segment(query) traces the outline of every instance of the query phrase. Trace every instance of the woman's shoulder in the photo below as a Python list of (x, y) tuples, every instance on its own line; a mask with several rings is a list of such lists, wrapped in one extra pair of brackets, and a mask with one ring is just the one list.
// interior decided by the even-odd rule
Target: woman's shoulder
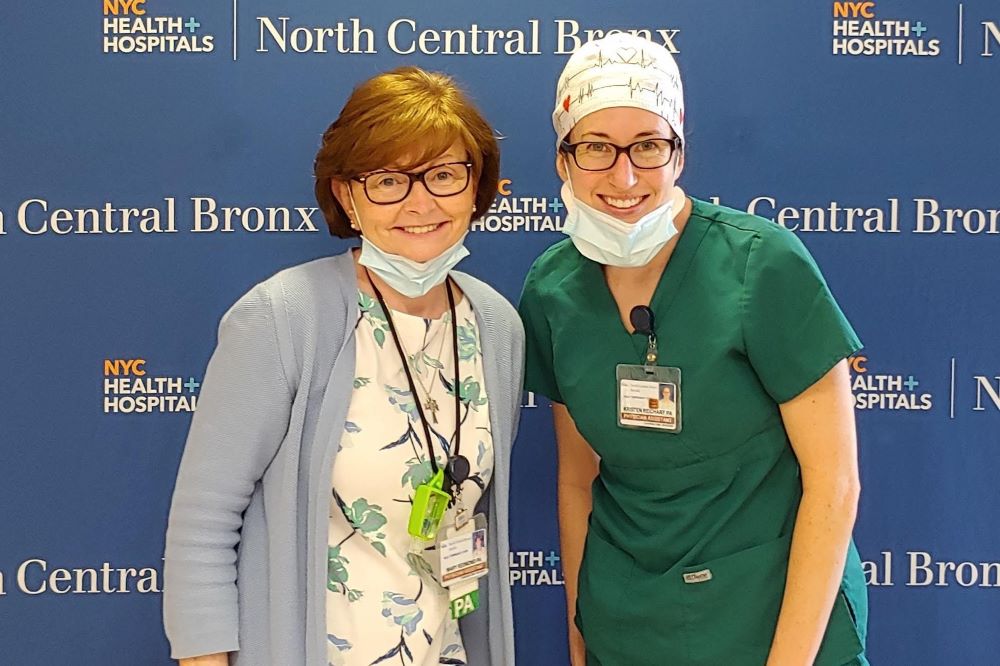
[(743, 266), (747, 288), (755, 292), (773, 292), (775, 288), (771, 281), (778, 280), (811, 284), (822, 280), (821, 272), (810, 252), (796, 233), (771, 220), (720, 205), (696, 200), (691, 215), (709, 224), (717, 232), (716, 239), (722, 239), (717, 245), (739, 255), (738, 265)]
[(710, 224), (715, 231), (731, 240), (731, 245), (742, 245), (752, 252), (781, 256), (786, 254), (800, 255), (804, 249), (800, 239), (794, 232), (769, 219), (715, 203), (692, 199), (693, 203), (691, 218), (706, 224)]
[(451, 275), (468, 299), (473, 309), (486, 319), (495, 320), (517, 319), (516, 310), (507, 298), (487, 283), (467, 273), (452, 270)]
[(347, 321), (350, 305), (356, 301), (357, 286), (350, 254), (346, 253), (320, 258), (283, 269), (253, 286), (230, 308), (230, 313), (250, 311), (255, 311), (266, 305), (269, 314), (280, 331), (288, 331), (296, 338)]
[(475, 277), (459, 271), (452, 271), (451, 275), (464, 293), (481, 324), (480, 334), (485, 345), (516, 349), (522, 344), (524, 337), (523, 326), (516, 310), (509, 300), (491, 286)]
[(333, 297), (353, 297), (357, 289), (357, 283), (350, 251), (336, 255), (323, 257), (282, 269), (257, 285), (274, 293), (284, 293), (306, 303)]
[(566, 278), (576, 272), (586, 260), (579, 252), (573, 244), (571, 238), (565, 238), (548, 247), (543, 253), (536, 258), (529, 269), (525, 281), (522, 300), (540, 296), (544, 293), (557, 288)]
[(583, 258), (572, 242), (572, 239), (567, 237), (546, 248), (534, 261), (529, 270), (529, 275), (550, 275), (557, 279), (574, 270)]
[(711, 223), (715, 223), (726, 229), (735, 232), (747, 232), (753, 234), (766, 236), (788, 234), (793, 233), (773, 221), (760, 216), (719, 204), (692, 198), (692, 217)]

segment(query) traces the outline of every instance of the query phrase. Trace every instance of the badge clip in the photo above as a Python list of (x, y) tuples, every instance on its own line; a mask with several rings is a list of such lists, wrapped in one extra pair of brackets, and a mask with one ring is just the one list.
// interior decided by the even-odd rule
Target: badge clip
[(658, 356), (657, 341), (655, 333), (655, 317), (653, 311), (648, 306), (642, 305), (637, 305), (630, 312), (630, 322), (637, 333), (646, 334), (648, 341), (644, 364), (647, 374), (652, 374), (656, 365)]
[(657, 341), (655, 334), (651, 332), (648, 336), (648, 343), (644, 366), (647, 374), (652, 374), (657, 363), (658, 354)]

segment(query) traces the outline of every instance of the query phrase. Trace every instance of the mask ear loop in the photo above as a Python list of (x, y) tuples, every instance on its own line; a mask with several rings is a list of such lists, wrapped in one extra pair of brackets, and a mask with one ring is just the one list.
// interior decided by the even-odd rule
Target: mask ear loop
[(365, 235), (361, 227), (361, 218), (355, 201), (353, 197), (353, 189), (349, 180), (348, 182), (348, 192), (353, 211), (354, 218), (351, 218), (351, 226), (357, 230), (361, 235)]
[(571, 173), (569, 167), (569, 162), (566, 151), (560, 150), (559, 153), (563, 163), (564, 172), (566, 173), (566, 183), (568, 187), (570, 195), (575, 199), (576, 197), (572, 184)]

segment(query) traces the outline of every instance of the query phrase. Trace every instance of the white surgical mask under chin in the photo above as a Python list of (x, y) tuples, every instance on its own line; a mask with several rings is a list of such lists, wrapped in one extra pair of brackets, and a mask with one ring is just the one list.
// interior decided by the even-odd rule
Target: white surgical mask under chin
[[(451, 269), (471, 253), (463, 245), (468, 230), (460, 239), (438, 256), (426, 262), (417, 262), (402, 256), (386, 252), (371, 242), (363, 234), (361, 238), (362, 248), (357, 262), (376, 274), (390, 287), (404, 296), (414, 298), (422, 296), (445, 281)], [(352, 194), (349, 194), (359, 227), (362, 225)]]
[(577, 249), (582, 255), (600, 264), (618, 267), (640, 267), (646, 265), (678, 232), (674, 222), (674, 207), (672, 198), (631, 225), (611, 215), (595, 209), (575, 197), (569, 179), (562, 186), (561, 193), (567, 212), (562, 232), (569, 236)]

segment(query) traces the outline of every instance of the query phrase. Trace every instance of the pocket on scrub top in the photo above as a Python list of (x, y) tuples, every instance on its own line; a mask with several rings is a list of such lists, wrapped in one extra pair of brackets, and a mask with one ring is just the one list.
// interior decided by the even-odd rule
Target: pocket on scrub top
[[(759, 666), (766, 663), (773, 638), (784, 592), (791, 538), (790, 534), (720, 558), (684, 568), (682, 572), (685, 604), (688, 623), (686, 628), (693, 664), (739, 666)], [(854, 663), (863, 650), (846, 596), (839, 590), (815, 666), (840, 666)]]
[(686, 622), (686, 635), (692, 665), (762, 666), (767, 660), (783, 593), (791, 538), (790, 534), (719, 558), (683, 568), (681, 573)]

